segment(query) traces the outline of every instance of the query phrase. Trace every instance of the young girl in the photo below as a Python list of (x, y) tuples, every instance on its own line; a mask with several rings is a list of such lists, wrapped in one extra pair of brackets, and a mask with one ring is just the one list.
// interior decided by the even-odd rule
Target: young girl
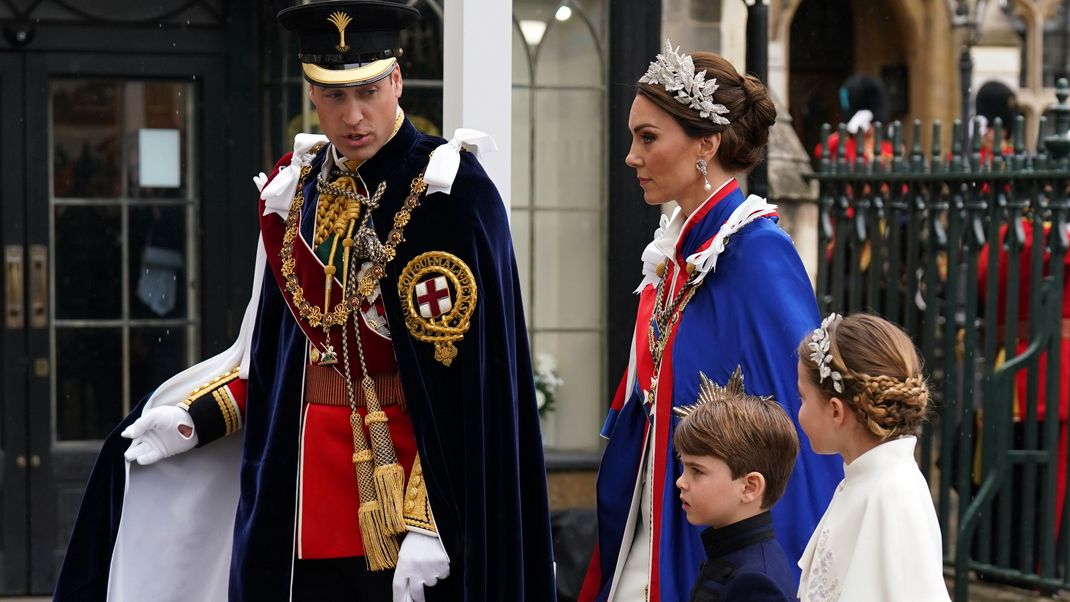
[(841, 455), (845, 463), (845, 475), (799, 561), (802, 577), (798, 593), (802, 602), (845, 600), (930, 602), (950, 600), (943, 576), (941, 536), (929, 489), (914, 459), (917, 432), (926, 415), (928, 391), (915, 348), (907, 335), (896, 326), (874, 315), (858, 314), (843, 318), (833, 313), (799, 345), (798, 385), (802, 401), (798, 419), (815, 453)]

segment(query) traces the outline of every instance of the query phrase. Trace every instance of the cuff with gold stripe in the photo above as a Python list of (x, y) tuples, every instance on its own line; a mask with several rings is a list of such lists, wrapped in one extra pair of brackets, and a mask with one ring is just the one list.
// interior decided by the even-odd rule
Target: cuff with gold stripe
[(432, 513), (423, 476), (419, 454), (415, 458), (406, 489), (403, 516), (407, 530), (420, 532), (429, 535), (438, 536)]
[(189, 397), (179, 404), (188, 410), (193, 421), (198, 437), (198, 447), (239, 430), (242, 425), (242, 415), (238, 402), (230, 385), (238, 379), (238, 367), (194, 390)]

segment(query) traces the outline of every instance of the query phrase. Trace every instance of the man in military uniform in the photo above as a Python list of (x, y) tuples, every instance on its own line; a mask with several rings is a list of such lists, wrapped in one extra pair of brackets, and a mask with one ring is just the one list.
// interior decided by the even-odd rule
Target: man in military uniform
[(555, 599), (544, 466), (524, 319), (504, 204), (474, 155), (481, 137), (469, 131), (449, 144), (415, 130), (398, 104), (403, 87), (398, 33), (420, 17), (416, 9), (385, 0), (319, 1), (281, 11), (279, 22), (298, 36), (304, 75), (325, 136), (298, 135), (293, 153), (281, 158), (270, 177), (261, 174), (260, 241), (253, 294), (235, 346), (167, 381), (132, 414), (105, 445), (86, 494), (57, 591), (57, 598), (163, 599), (315, 600), (550, 600)]

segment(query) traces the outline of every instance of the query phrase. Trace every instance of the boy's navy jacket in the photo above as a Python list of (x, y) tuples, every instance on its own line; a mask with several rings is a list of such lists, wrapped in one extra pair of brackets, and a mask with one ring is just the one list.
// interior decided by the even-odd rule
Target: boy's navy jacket
[(701, 535), (708, 558), (701, 566), (698, 580), (691, 593), (690, 602), (721, 602), (740, 601), (755, 602), (792, 601), (796, 599), (794, 595), (795, 583), (789, 562), (775, 537), (772, 518), (768, 511), (758, 515), (718, 529), (708, 528)]

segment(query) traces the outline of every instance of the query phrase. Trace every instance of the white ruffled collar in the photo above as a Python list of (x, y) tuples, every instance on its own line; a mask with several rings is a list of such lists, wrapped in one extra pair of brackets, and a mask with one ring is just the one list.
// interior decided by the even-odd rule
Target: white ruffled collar
[[(643, 278), (635, 292), (639, 293), (648, 285), (657, 285), (661, 280), (666, 265), (670, 262), (676, 264), (676, 249), (689, 223), (698, 215), (706, 216), (703, 210), (721, 191), (727, 185), (736, 180), (732, 178), (721, 184), (691, 215), (685, 217), (678, 206), (670, 217), (662, 215), (659, 226), (654, 235), (653, 239), (644, 250), (641, 257), (643, 264), (642, 272)], [(731, 236), (748, 224), (757, 219), (775, 214), (776, 206), (768, 203), (764, 198), (751, 194), (736, 208), (714, 236), (711, 243), (705, 248), (687, 257), (685, 263), (695, 266), (692, 276), (697, 284), (704, 280), (707, 274), (715, 271), (718, 257), (724, 250)], [(662, 275), (657, 274), (660, 265)]]

